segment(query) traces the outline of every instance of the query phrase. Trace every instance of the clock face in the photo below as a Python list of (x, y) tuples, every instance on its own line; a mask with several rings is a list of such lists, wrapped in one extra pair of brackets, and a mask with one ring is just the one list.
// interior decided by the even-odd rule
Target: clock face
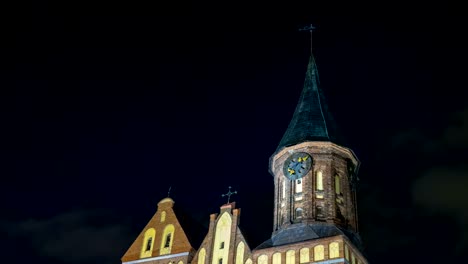
[(302, 152), (292, 154), (288, 159), (287, 157), (286, 162), (285, 160), (283, 171), (285, 176), (292, 180), (299, 179), (306, 175), (309, 170), (310, 170), (312, 162), (312, 158), (308, 153)]

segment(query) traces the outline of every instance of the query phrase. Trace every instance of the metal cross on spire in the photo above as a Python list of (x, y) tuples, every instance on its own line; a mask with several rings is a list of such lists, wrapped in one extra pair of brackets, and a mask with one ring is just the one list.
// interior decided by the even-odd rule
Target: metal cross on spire
[(167, 198), (168, 197), (170, 197), (171, 187), (173, 186), (170, 186), (168, 190)]
[(308, 31), (310, 32), (311, 40), (311, 54), (312, 52), (312, 33), (315, 28), (312, 24), (309, 25), (299, 29), (299, 31)]
[(229, 204), (230, 200), (230, 196), (234, 194), (237, 194), (237, 191), (231, 192), (231, 186), (227, 187), (229, 188), (229, 191), (225, 194), (220, 195), (223, 197), (227, 196), (228, 197), (227, 204)]

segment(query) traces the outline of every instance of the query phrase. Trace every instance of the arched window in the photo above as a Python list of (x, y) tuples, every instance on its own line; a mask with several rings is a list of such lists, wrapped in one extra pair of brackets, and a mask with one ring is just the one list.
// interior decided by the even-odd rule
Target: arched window
[(288, 250), (286, 253), (286, 264), (295, 264), (295, 251), (293, 250)]
[(337, 242), (331, 242), (329, 245), (329, 258), (338, 258), (339, 256), (339, 243)]
[(174, 227), (171, 223), (164, 228), (164, 230), (161, 243), (160, 251), (160, 255), (169, 254), (171, 253), (172, 244), (173, 244), (174, 231)]
[(244, 262), (243, 263), (244, 256), (244, 252), (245, 246), (243, 242), (239, 242), (241, 243), (238, 243), (236, 254), (236, 264), (243, 264)]
[(257, 260), (258, 264), (268, 264), (268, 256), (264, 254), (262, 255), (260, 255)]
[(310, 261), (309, 252), (309, 248), (303, 248), (301, 249), (300, 250), (300, 263), (308, 263)]
[(355, 253), (351, 253), (351, 262), (352, 264), (356, 264), (356, 260), (354, 254)]
[(245, 263), (246, 264), (252, 264), (252, 260), (249, 258), (248, 258)]
[[(216, 225), (214, 241), (214, 245), (212, 256), (212, 264), (218, 264), (222, 261), (222, 264), (228, 264), (229, 258), (229, 253), (230, 243), (231, 232), (232, 220), (231, 216), (228, 212), (224, 212), (219, 218)], [(220, 248), (222, 244), (223, 248)]]
[(166, 217), (166, 212), (164, 211), (162, 211), (161, 214), (160, 222), (164, 222)]
[(183, 264), (183, 261), (179, 261), (178, 264)]
[(303, 209), (301, 208), (297, 208), (295, 214), (296, 218), (299, 219), (297, 218), (302, 218), (303, 214)]
[(143, 240), (140, 254), (140, 258), (142, 258), (151, 257), (154, 244), (154, 240), (156, 232), (154, 228), (150, 228), (144, 232)]
[(299, 179), (295, 180), (295, 192), (298, 193), (302, 193), (303, 179), (302, 177), (301, 179)]
[(203, 247), (199, 252), (198, 257), (198, 264), (205, 264), (206, 251)]
[(281, 253), (277, 252), (275, 253), (274, 253), (272, 258), (273, 258), (272, 262), (274, 263), (272, 264), (281, 264)]
[(335, 193), (339, 195), (342, 194), (341, 185), (341, 179), (339, 175), (337, 173), (335, 176)]
[(314, 260), (316, 261), (325, 259), (324, 258), (324, 246), (322, 245), (318, 245), (314, 247)]

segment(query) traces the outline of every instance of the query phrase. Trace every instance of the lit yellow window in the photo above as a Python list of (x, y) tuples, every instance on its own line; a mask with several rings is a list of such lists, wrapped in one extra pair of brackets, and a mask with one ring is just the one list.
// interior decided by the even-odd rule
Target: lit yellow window
[(178, 264), (183, 264), (183, 261), (179, 261)]
[(203, 247), (199, 252), (198, 259), (198, 264), (205, 264), (206, 251)]
[(354, 253), (351, 253), (351, 263), (354, 264), (356, 263), (356, 259), (355, 258)]
[(340, 194), (342, 193), (341, 188), (341, 184), (340, 180), (341, 180), (339, 175), (335, 175), (335, 192), (336, 194)]
[(257, 261), (258, 263), (259, 264), (268, 264), (268, 256), (264, 254), (259, 256)]
[(228, 264), (229, 256), (229, 250), (225, 250), (230, 248), (231, 227), (232, 221), (231, 216), (228, 212), (224, 212), (217, 221), (215, 235), (214, 244), (215, 246), (212, 255), (212, 264), (219, 264), (221, 259), (222, 264)]
[(337, 242), (333, 242), (329, 244), (329, 257), (332, 258), (338, 258), (339, 256), (339, 243)]
[(236, 256), (236, 264), (243, 264), (244, 262), (243, 263), (244, 255), (244, 249), (245, 247), (243, 242), (240, 242), (237, 247)]
[(156, 235), (156, 230), (153, 228), (149, 228), (151, 229), (146, 230), (144, 235), (143, 238), (143, 242), (141, 248), (140, 254), (140, 258), (144, 258), (151, 257), (153, 253), (154, 239)]
[(171, 253), (171, 250), (174, 238), (174, 227), (171, 223), (164, 228), (164, 232), (163, 232), (161, 244), (160, 249), (160, 255), (169, 254)]
[(288, 250), (286, 253), (286, 264), (295, 264), (295, 251), (293, 250)]
[(274, 253), (273, 256), (273, 264), (281, 264), (281, 253), (277, 252), (278, 253)]
[(160, 222), (164, 222), (166, 218), (166, 212), (164, 211), (160, 213), (162, 214), (161, 215)]
[(300, 250), (300, 263), (306, 263), (310, 261), (309, 252), (309, 248), (303, 248), (301, 249)]
[(323, 182), (322, 171), (317, 171), (316, 174), (316, 190), (320, 190), (319, 191), (323, 190)]
[(322, 245), (318, 245), (314, 247), (314, 260), (316, 261), (325, 259), (324, 258), (324, 246)]
[(249, 258), (248, 258), (245, 263), (246, 264), (252, 264), (252, 260)]

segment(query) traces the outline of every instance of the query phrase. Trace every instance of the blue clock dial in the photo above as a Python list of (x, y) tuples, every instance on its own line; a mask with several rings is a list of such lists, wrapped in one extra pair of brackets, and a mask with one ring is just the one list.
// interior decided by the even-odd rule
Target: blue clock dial
[(312, 157), (307, 153), (303, 152), (299, 152), (291, 155), (285, 162), (283, 171), (285, 176), (292, 180), (299, 179), (306, 175), (309, 170), (310, 170), (312, 162)]

